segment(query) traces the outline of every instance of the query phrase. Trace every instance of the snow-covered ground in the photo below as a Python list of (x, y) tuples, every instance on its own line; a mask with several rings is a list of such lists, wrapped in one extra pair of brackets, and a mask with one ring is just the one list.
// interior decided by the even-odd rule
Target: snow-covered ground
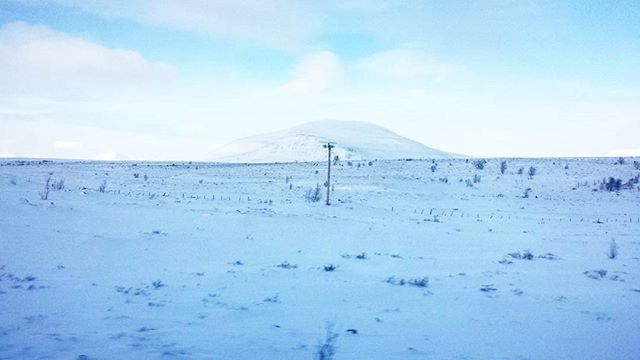
[[(602, 178), (612, 176), (626, 181), (640, 174), (629, 158), (625, 164), (614, 164), (615, 159), (508, 159), (505, 175), (500, 175), (499, 159), (488, 160), (483, 169), (476, 169), (472, 160), (406, 161), (341, 162), (333, 168), (333, 205), (305, 200), (306, 191), (325, 181), (325, 163), (254, 165), (9, 161), (0, 161), (0, 359), (142, 359), (167, 358), (212, 359), (309, 359), (334, 349), (336, 359), (640, 359), (640, 192), (638, 185), (616, 192), (599, 189)], [(47, 200), (41, 200), (48, 176), (52, 186), (64, 179), (63, 189), (51, 189)], [(615, 260), (608, 257), (613, 238), (619, 248)], [(531, 179), (526, 173), (532, 165), (537, 171)]]

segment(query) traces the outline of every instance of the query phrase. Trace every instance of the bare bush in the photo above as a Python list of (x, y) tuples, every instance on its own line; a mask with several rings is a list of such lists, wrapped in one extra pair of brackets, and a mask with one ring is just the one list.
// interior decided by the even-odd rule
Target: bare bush
[(500, 170), (501, 174), (505, 174), (507, 167), (507, 162), (505, 161), (501, 161), (500, 166)]
[(98, 192), (103, 193), (105, 192), (107, 184), (107, 182), (105, 179), (102, 184), (99, 186), (98, 191)]
[(48, 198), (51, 188), (51, 176), (48, 176), (45, 182), (45, 187), (43, 191), (39, 193), (41, 200), (48, 200)]
[(618, 256), (618, 246), (614, 239), (612, 239), (610, 245), (609, 243), (609, 248), (607, 254), (608, 258), (611, 259), (616, 259)]
[(321, 188), (319, 184), (317, 184), (315, 188), (308, 189), (306, 193), (305, 194), (305, 199), (310, 202), (316, 202), (320, 201), (321, 197)]
[(610, 176), (608, 180), (604, 179), (602, 181), (600, 185), (600, 188), (608, 191), (619, 191), (622, 187), (622, 180), (611, 177)]
[(63, 179), (59, 179), (58, 181), (53, 181), (51, 185), (51, 188), (55, 190), (63, 190), (65, 186), (64, 181)]
[(478, 160), (474, 160), (473, 163), (474, 168), (480, 170), (484, 169), (484, 167), (487, 162), (488, 161), (484, 159), (480, 159)]

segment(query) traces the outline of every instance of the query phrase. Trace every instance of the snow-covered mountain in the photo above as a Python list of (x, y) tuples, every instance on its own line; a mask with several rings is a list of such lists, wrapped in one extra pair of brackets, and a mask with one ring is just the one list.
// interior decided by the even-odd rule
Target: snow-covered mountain
[(371, 123), (351, 121), (327, 120), (321, 120), (307, 123), (284, 130), (235, 140), (214, 153), (212, 160), (222, 162), (257, 163), (318, 161), (325, 160), (327, 155), (322, 145), (331, 142), (335, 143), (335, 147), (332, 151), (332, 156), (336, 155), (343, 160), (358, 160), (420, 158), (452, 158), (460, 156), (431, 148), (422, 144), (396, 134), (389, 130)]

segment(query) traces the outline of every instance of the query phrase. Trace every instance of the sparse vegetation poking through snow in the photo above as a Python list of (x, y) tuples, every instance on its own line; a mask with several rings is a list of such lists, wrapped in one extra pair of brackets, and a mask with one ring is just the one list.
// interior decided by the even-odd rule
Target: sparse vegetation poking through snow
[(519, 174), (517, 175), (522, 175), (524, 172), (524, 168), (522, 167), (520, 167), (517, 172)]
[(305, 194), (305, 199), (310, 202), (316, 202), (320, 201), (321, 197), (321, 188), (319, 184), (317, 184), (315, 188), (308, 189), (306, 193)]
[(501, 174), (505, 174), (507, 167), (507, 162), (505, 161), (501, 161), (500, 166), (500, 170)]
[(486, 285), (482, 285), (480, 288), (481, 291), (489, 293), (492, 292), (497, 291), (497, 288), (492, 284), (484, 284)]
[(317, 349), (315, 355), (315, 360), (332, 360), (335, 356), (337, 337), (338, 339), (338, 334), (333, 332), (333, 324), (327, 324), (326, 329), (326, 334), (324, 340), (318, 344)]
[(479, 170), (483, 170), (485, 165), (487, 162), (488, 161), (484, 159), (480, 159), (478, 160), (474, 160), (473, 163), (474, 168)]
[(107, 190), (106, 189), (107, 183), (105, 179), (100, 186), (99, 185), (98, 192), (103, 193)]
[(638, 161), (634, 160), (633, 163), (633, 165), (636, 170), (640, 170), (640, 161)]
[(531, 166), (530, 168), (529, 166), (528, 174), (530, 179), (531, 179), (536, 175), (537, 171), (537, 169), (535, 167)]
[(436, 172), (437, 168), (437, 163), (435, 162), (434, 161), (430, 167), (430, 169), (432, 173)]
[(368, 258), (367, 257), (366, 253), (362, 252), (362, 253), (356, 255), (346, 254), (342, 254), (341, 257), (346, 259), (350, 259), (352, 258), (360, 260), (364, 260)]
[(594, 279), (599, 280), (603, 278), (608, 274), (607, 270), (593, 270), (591, 271), (586, 271), (582, 273), (588, 277)]
[(285, 261), (280, 264), (279, 264), (275, 266), (284, 269), (294, 269), (298, 268), (298, 265), (294, 264), (290, 264), (289, 262)]
[(527, 249), (522, 252), (518, 251), (519, 252), (508, 253), (507, 255), (514, 259), (525, 260), (532, 260), (534, 259), (534, 255), (531, 251)]
[(402, 278), (398, 279), (394, 276), (388, 278), (385, 282), (393, 285), (402, 286), (413, 286), (421, 288), (425, 288), (428, 287), (429, 283), (429, 279), (428, 277), (409, 279), (404, 279)]
[(622, 187), (622, 180), (611, 177), (609, 177), (608, 181), (604, 179), (602, 181), (600, 185), (600, 189), (606, 190), (609, 191), (619, 191)]
[(624, 165), (626, 164), (626, 160), (622, 157), (619, 157), (614, 164), (617, 165)]
[(57, 181), (53, 181), (51, 184), (51, 188), (55, 190), (63, 190), (65, 187), (64, 180), (61, 179)]
[(612, 239), (609, 245), (609, 249), (608, 250), (607, 255), (609, 259), (616, 259), (618, 256), (618, 246), (614, 239)]
[(481, 176), (477, 174), (475, 174), (473, 178), (473, 182), (474, 184), (482, 182), (481, 181)]
[(552, 253), (547, 253), (540, 255), (535, 256), (530, 250), (524, 250), (523, 252), (517, 251), (518, 252), (507, 253), (503, 259), (497, 262), (501, 264), (514, 264), (510, 259), (515, 260), (524, 260), (531, 261), (535, 259), (558, 260), (558, 256)]
[(522, 196), (522, 198), (529, 198), (529, 194), (532, 189), (530, 188), (526, 188)]
[(45, 183), (45, 187), (43, 191), (39, 193), (41, 200), (48, 200), (48, 198), (50, 190), (51, 177), (50, 176), (46, 179)]
[(332, 272), (336, 270), (337, 268), (337, 266), (332, 264), (328, 264), (328, 265), (323, 266), (323, 270), (326, 272)]

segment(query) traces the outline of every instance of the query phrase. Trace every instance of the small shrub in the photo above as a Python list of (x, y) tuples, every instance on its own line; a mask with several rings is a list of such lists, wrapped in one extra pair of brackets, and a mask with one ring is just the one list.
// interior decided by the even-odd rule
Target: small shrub
[(337, 266), (332, 264), (328, 264), (328, 265), (323, 266), (323, 270), (326, 272), (332, 272), (336, 270), (337, 268)]
[(107, 182), (105, 179), (100, 186), (99, 185), (98, 192), (103, 193), (105, 192), (107, 184)]
[(505, 174), (505, 173), (507, 169), (507, 162), (505, 161), (501, 161), (500, 166), (500, 170), (501, 174)]
[(609, 245), (609, 249), (607, 253), (608, 258), (611, 259), (616, 259), (618, 256), (618, 246), (614, 239), (613, 238), (611, 242)]
[(298, 268), (298, 265), (292, 264), (286, 261), (285, 261), (282, 263), (275, 266), (281, 268), (286, 269), (294, 269)]
[(305, 199), (310, 202), (316, 202), (320, 201), (321, 197), (321, 188), (319, 184), (317, 184), (315, 188), (308, 189), (306, 193), (305, 194)]
[(623, 157), (619, 157), (614, 164), (617, 165), (622, 165), (626, 164), (626, 160)]
[(534, 256), (532, 252), (528, 249), (523, 251), (522, 258), (524, 260), (533, 260)]
[(522, 167), (520, 167), (517, 172), (518, 175), (522, 175), (524, 172), (524, 168)]
[(472, 162), (475, 169), (482, 170), (487, 162), (487, 160), (483, 159), (478, 159), (480, 160), (475, 160)]
[(528, 174), (530, 178), (533, 178), (536, 174), (537, 171), (535, 167), (531, 166), (528, 171)]
[(425, 288), (428, 287), (429, 282), (429, 278), (428, 277), (409, 279), (404, 279), (402, 278), (398, 279), (394, 276), (393, 276), (384, 281), (386, 282), (393, 285), (402, 286), (413, 286), (421, 288)]
[(532, 189), (530, 188), (526, 188), (522, 197), (523, 198), (529, 198), (529, 194)]
[(51, 177), (50, 176), (46, 179), (45, 183), (45, 187), (43, 191), (39, 193), (41, 200), (48, 200), (48, 198), (50, 190)]
[(473, 182), (474, 184), (476, 183), (480, 183), (481, 181), (481, 176), (477, 174), (475, 174), (473, 178)]
[(65, 180), (60, 179), (60, 180), (52, 182), (51, 184), (51, 188), (55, 190), (63, 190), (65, 186), (64, 181)]
[(622, 180), (611, 177), (610, 176), (608, 180), (603, 180), (600, 187), (602, 190), (603, 188), (608, 191), (619, 191), (622, 187)]
[(437, 168), (437, 163), (433, 163), (430, 167), (430, 169), (432, 173), (436, 172)]
[(514, 259), (523, 260), (533, 260), (535, 257), (533, 253), (529, 250), (528, 249), (521, 252), (519, 251), (506, 254), (510, 257)]

